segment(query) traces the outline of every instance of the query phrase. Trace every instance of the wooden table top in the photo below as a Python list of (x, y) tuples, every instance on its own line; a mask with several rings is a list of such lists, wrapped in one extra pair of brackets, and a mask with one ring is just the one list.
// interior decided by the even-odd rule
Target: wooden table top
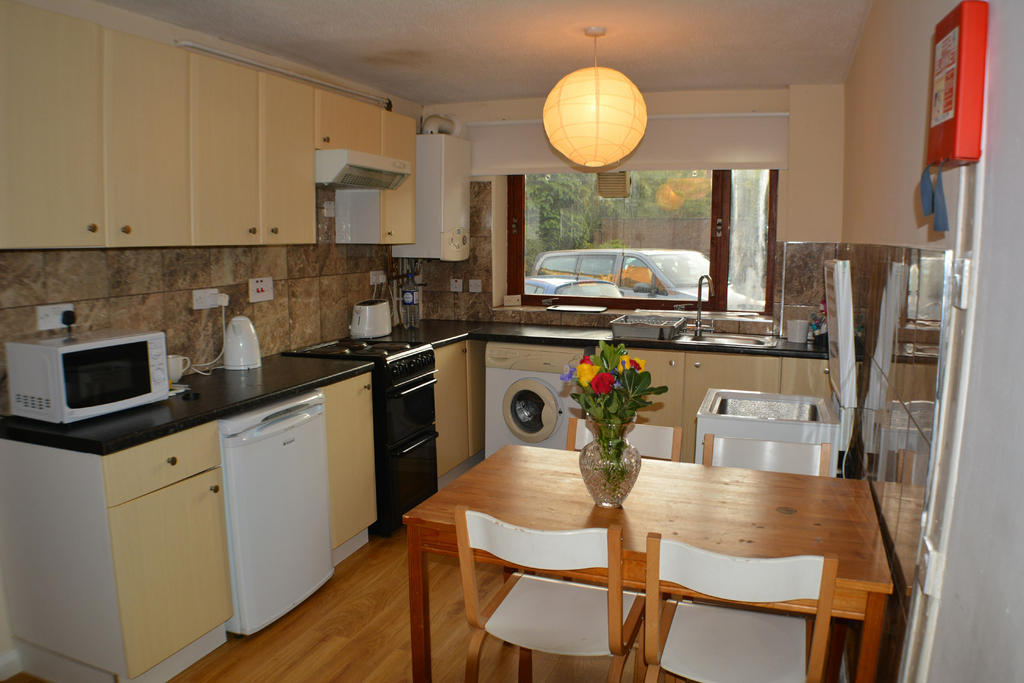
[[(517, 525), (550, 530), (622, 525), (625, 560), (643, 561), (647, 533), (654, 531), (705, 549), (740, 556), (772, 557), (802, 554), (833, 555), (839, 559), (837, 590), (887, 594), (892, 592), (892, 582), (868, 482), (644, 459), (637, 483), (621, 509), (596, 508), (586, 490), (579, 471), (577, 452), (514, 445), (505, 447), (403, 516), (406, 524), (450, 532), (454, 526), (454, 506), (463, 504)], [(850, 613), (861, 611), (851, 605)]]

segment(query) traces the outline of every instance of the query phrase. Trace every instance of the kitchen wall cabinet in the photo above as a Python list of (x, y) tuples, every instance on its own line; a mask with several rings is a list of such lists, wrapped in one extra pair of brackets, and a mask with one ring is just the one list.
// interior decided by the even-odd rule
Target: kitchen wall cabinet
[(314, 143), (315, 149), (351, 149), (374, 154), (381, 154), (381, 124), (380, 107), (333, 92), (317, 89), (316, 94), (316, 129)]
[(331, 520), (331, 548), (336, 548), (364, 530), (377, 519), (373, 427), (372, 384), (370, 374), (364, 374), (323, 388), (327, 446)]
[[(696, 414), (709, 388), (760, 391), (777, 393), (779, 389), (781, 358), (777, 357), (736, 354), (685, 352), (685, 387), (683, 395), (683, 447), (682, 462), (694, 462), (696, 430)], [(659, 376), (653, 378), (660, 383)]]
[(260, 93), (260, 242), (275, 244), (315, 243), (316, 239), (315, 192), (315, 149), (308, 143), (314, 128), (314, 89), (310, 86), (268, 73), (261, 73), (259, 77)]
[(381, 111), (381, 152), (383, 156), (411, 161), (413, 165), (413, 170), (398, 189), (382, 191), (380, 216), (381, 244), (406, 244), (415, 242), (416, 152), (416, 133), (417, 123), (415, 119), (388, 111)]
[(468, 343), (464, 341), (435, 348), (435, 361), (438, 381), (435, 387), (435, 404), (436, 408), (435, 423), (439, 435), (437, 441), (437, 470), (440, 477), (470, 457), (474, 452), (470, 447), (468, 372)]
[(181, 49), (118, 32), (104, 30), (104, 121), (103, 138), (106, 155), (106, 192), (107, 200), (106, 245), (114, 247), (170, 246), (190, 244), (189, 129), (189, 74), (188, 53)]
[(259, 156), (258, 151), (259, 129), (259, 74), (254, 70), (202, 55), (190, 54), (192, 193), (193, 202), (192, 229), (193, 243), (200, 245), (234, 245), (259, 243)]
[[(134, 678), (171, 658), (179, 671), (224, 641), (223, 624), (231, 616), (232, 606), (217, 422), (213, 422), (104, 457), (12, 441), (0, 443), (0, 556), (4, 557), (12, 633), (73, 670), (80, 662), (125, 678)], [(196, 642), (203, 642), (205, 650), (195, 651)]]
[(831, 389), (828, 372), (828, 361), (821, 359), (795, 358), (783, 357), (781, 361), (781, 376), (779, 393), (820, 397), (831, 401)]
[(648, 398), (655, 405), (638, 411), (638, 422), (661, 426), (683, 426), (683, 409), (685, 354), (680, 351), (667, 351), (648, 349), (634, 349), (635, 355), (646, 362), (645, 369), (652, 373), (652, 383), (656, 385), (665, 385), (669, 387), (669, 392)]
[(101, 28), (94, 24), (30, 7), (17, 2), (0, 2), (0, 127), (0, 248), (30, 248), (103, 246), (105, 235), (101, 137), (102, 123), (101, 80)]

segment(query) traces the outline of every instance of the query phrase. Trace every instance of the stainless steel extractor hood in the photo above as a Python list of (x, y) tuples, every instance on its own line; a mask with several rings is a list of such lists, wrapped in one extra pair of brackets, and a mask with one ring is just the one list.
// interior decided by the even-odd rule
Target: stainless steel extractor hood
[(341, 188), (397, 189), (412, 171), (412, 162), (346, 149), (316, 150), (316, 170), (315, 181), (318, 184)]

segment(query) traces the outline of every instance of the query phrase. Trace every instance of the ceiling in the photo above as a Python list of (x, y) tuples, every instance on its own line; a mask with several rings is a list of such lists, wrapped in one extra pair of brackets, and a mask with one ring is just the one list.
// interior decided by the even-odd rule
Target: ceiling
[(624, 71), (644, 92), (702, 89), (771, 88), (797, 84), (832, 84), (844, 81), (872, 0), (519, 0), (100, 0), (105, 3), (222, 38), (228, 41), (295, 61), (423, 105), (544, 96), (565, 73), (593, 63), (593, 40), (584, 36), (583, 29), (593, 24), (607, 27), (607, 35), (598, 41), (598, 63)]

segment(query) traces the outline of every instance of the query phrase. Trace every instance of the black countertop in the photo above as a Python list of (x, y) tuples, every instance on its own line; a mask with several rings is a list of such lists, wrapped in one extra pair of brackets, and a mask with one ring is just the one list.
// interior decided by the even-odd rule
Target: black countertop
[(185, 398), (189, 393), (177, 395), (163, 401), (101, 417), (63, 425), (16, 417), (3, 418), (0, 422), (0, 438), (95, 454), (105, 455), (237, 413), (249, 410), (370, 371), (374, 364), (365, 361), (283, 357), (277, 355), (264, 358), (260, 368), (241, 371), (217, 370), (210, 376), (189, 374), (183, 380), (191, 389), (192, 399)]
[[(164, 401), (64, 426), (29, 419), (10, 417), (0, 419), (0, 438), (101, 455), (111, 453), (364, 373), (370, 372), (373, 363), (364, 361), (275, 356), (263, 358), (262, 368), (244, 371), (217, 370), (210, 376), (191, 374), (184, 379), (196, 397), (189, 399), (178, 395)], [(425, 320), (417, 328), (399, 329), (381, 340), (427, 343), (443, 346), (467, 339), (558, 346), (584, 347), (597, 344), (599, 340), (621, 342), (632, 348), (736, 353), (740, 354), (825, 359), (828, 351), (808, 344), (793, 344), (781, 339), (773, 348), (743, 347), (645, 339), (614, 339), (609, 329), (507, 323)]]

